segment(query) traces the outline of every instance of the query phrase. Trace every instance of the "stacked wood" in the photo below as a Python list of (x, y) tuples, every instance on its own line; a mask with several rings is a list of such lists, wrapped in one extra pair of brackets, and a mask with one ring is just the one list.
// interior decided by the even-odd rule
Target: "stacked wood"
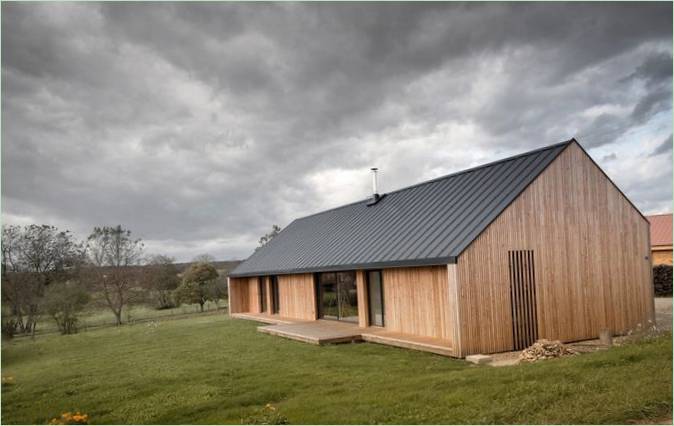
[(657, 265), (653, 267), (653, 271), (654, 291), (656, 297), (672, 297), (672, 265)]
[(575, 355), (579, 352), (558, 341), (551, 341), (544, 339), (540, 339), (531, 346), (522, 351), (519, 357), (520, 361), (525, 362), (534, 362), (540, 360), (572, 355)]

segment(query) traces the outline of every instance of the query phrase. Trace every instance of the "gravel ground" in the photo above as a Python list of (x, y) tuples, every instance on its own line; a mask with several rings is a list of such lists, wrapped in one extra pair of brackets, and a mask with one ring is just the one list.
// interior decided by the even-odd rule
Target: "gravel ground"
[[(660, 329), (672, 330), (672, 298), (655, 298), (656, 326)], [(509, 352), (494, 354), (491, 355), (493, 360), (489, 365), (496, 367), (513, 365), (517, 364), (520, 351)], [(581, 353), (590, 352), (608, 348), (599, 344), (599, 339), (570, 343), (569, 346)]]
[(672, 329), (672, 297), (668, 298), (655, 298), (655, 302), (656, 322), (658, 328), (665, 329)]

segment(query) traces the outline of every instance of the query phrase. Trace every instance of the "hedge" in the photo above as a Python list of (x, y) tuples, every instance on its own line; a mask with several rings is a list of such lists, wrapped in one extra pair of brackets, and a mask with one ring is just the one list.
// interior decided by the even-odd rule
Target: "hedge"
[(672, 265), (657, 265), (653, 267), (653, 271), (654, 291), (656, 297), (672, 297)]

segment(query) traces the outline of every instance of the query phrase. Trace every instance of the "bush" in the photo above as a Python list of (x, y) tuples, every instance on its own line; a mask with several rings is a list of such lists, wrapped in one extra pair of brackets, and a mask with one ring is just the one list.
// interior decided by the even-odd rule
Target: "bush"
[(19, 326), (18, 322), (13, 318), (3, 318), (1, 326), (2, 336), (3, 338), (10, 339), (14, 337), (18, 330)]
[(653, 269), (654, 292), (656, 297), (672, 297), (672, 265), (655, 265)]
[(55, 320), (62, 334), (72, 334), (77, 332), (77, 316), (87, 304), (89, 300), (89, 295), (83, 287), (77, 282), (68, 281), (61, 283), (52, 283), (45, 292), (44, 299), (44, 305), (45, 309)]

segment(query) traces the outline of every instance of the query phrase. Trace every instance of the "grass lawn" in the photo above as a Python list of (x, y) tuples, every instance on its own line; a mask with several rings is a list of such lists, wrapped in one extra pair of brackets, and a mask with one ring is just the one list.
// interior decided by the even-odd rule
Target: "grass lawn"
[[(200, 306), (197, 304), (183, 304), (174, 308), (159, 310), (153, 307), (144, 305), (132, 305), (124, 308), (122, 315), (122, 319), (124, 323), (128, 323), (139, 321), (194, 314), (200, 312)], [(108, 308), (102, 307), (92, 307), (82, 313), (79, 317), (78, 325), (79, 329), (84, 331), (90, 328), (94, 328), (115, 325), (116, 321), (114, 314)], [(50, 316), (45, 314), (38, 320), (37, 334), (60, 332), (54, 320)], [(204, 307), (204, 311), (212, 311), (226, 308), (227, 303), (224, 299), (217, 302), (207, 301)]]
[(269, 402), (292, 423), (613, 423), (659, 419), (672, 415), (672, 334), (654, 340), (578, 357), (547, 361), (537, 364), (498, 368), (470, 365), (462, 361), (429, 354), (366, 343), (317, 347), (256, 332), (255, 323), (215, 314), (159, 322), (157, 326), (145, 324), (99, 329), (71, 336), (47, 335), (2, 344), (2, 376), (13, 376), (15, 383), (2, 386), (2, 423), (43, 423), (65, 411), (79, 410), (88, 413), (92, 423), (239, 423)]

